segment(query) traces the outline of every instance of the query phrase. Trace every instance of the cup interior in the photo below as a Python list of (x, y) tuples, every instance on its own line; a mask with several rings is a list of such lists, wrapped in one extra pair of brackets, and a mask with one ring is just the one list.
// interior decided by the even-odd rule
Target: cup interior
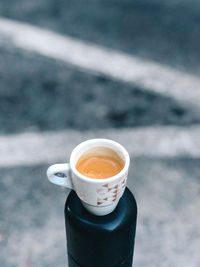
[[(93, 179), (83, 175), (76, 169), (76, 165), (79, 159), (83, 159), (87, 157), (89, 156), (87, 155), (95, 155), (110, 156), (121, 161), (123, 163), (123, 167), (121, 171), (117, 175), (124, 171), (126, 169), (128, 169), (130, 158), (129, 160), (129, 155), (125, 148), (118, 143), (112, 140), (106, 139), (91, 139), (80, 144), (73, 150), (70, 159), (70, 165), (73, 171), (80, 176), (83, 176), (88, 179)], [(113, 178), (114, 176), (110, 177), (105, 179), (108, 179)]]
[(124, 166), (125, 163), (123, 158), (116, 152), (112, 149), (105, 146), (96, 146), (87, 150), (80, 155), (79, 156), (77, 162), (76, 160), (76, 164), (80, 159), (83, 160), (89, 156), (107, 156), (115, 159), (121, 162), (122, 165)]

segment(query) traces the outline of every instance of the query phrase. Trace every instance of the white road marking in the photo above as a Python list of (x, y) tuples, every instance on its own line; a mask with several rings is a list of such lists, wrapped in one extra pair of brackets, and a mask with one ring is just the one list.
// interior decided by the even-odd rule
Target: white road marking
[(132, 129), (110, 129), (98, 131), (93, 131), (81, 132), (73, 130), (67, 130), (60, 132), (28, 133), (24, 133), (13, 135), (0, 136), (0, 167), (5, 167), (25, 165), (41, 164), (46, 163), (50, 164), (56, 162), (65, 162), (69, 160), (70, 153), (75, 146), (86, 139), (95, 138), (109, 138), (117, 141), (124, 145), (133, 157), (140, 157), (144, 156), (151, 157), (181, 157), (200, 158), (200, 126), (192, 126), (187, 128), (183, 127), (167, 126), (162, 127), (144, 127)]
[(160, 64), (140, 59), (136, 57), (92, 44), (67, 36), (59, 34), (27, 24), (7, 19), (0, 17), (0, 34), (5, 36), (11, 40), (19, 48), (35, 52), (48, 57), (64, 61), (77, 67), (82, 68), (94, 73), (100, 73), (107, 76), (142, 87), (143, 89), (152, 91), (175, 99), (199, 110), (200, 108), (200, 78), (181, 72)]

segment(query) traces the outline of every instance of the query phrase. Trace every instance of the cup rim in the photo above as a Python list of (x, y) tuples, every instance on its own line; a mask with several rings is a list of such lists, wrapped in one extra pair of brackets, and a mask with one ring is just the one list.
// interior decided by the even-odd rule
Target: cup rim
[[(82, 142), (74, 148), (71, 154), (70, 159), (70, 166), (73, 173), (84, 181), (93, 183), (98, 184), (104, 183), (105, 181), (107, 182), (111, 182), (125, 175), (128, 170), (130, 163), (130, 158), (129, 154), (125, 148), (122, 145), (115, 141), (110, 139), (100, 138), (96, 138), (94, 139), (90, 139)], [(104, 147), (107, 144), (111, 144), (115, 146), (123, 153), (125, 160), (125, 164), (122, 170), (117, 174), (108, 178), (98, 179), (91, 178), (84, 175), (77, 171), (75, 164), (74, 159), (78, 151), (83, 147), (89, 144), (98, 144), (95, 146), (101, 146), (101, 143), (104, 143)]]

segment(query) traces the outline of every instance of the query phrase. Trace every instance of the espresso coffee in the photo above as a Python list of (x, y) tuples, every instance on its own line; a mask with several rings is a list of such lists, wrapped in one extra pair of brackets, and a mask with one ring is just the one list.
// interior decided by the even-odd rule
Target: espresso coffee
[(95, 179), (103, 179), (111, 177), (117, 174), (123, 169), (124, 165), (124, 163), (117, 153), (112, 150), (108, 148), (104, 148), (100, 147), (102, 148), (96, 148), (92, 150), (94, 151), (91, 150), (81, 156), (76, 165), (76, 169), (82, 174), (85, 176)]

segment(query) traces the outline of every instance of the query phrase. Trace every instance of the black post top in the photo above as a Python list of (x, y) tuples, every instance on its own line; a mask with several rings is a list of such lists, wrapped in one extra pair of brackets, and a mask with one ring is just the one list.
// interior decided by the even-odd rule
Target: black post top
[(65, 216), (67, 239), (68, 254), (69, 254), (71, 265), (74, 261), (78, 266), (87, 267), (107, 267), (122, 266), (127, 267), (132, 266), (132, 259), (134, 244), (137, 215), (137, 207), (135, 199), (133, 195), (127, 187), (115, 210), (110, 214), (103, 216), (97, 216), (90, 213), (85, 209), (74, 191), (71, 191), (67, 199), (65, 207)]

